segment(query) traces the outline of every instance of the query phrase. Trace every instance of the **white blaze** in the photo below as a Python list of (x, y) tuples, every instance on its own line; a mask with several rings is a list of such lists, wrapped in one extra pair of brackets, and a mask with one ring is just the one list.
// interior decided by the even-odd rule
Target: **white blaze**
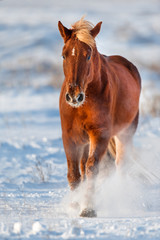
[(75, 56), (75, 46), (72, 50), (72, 56)]

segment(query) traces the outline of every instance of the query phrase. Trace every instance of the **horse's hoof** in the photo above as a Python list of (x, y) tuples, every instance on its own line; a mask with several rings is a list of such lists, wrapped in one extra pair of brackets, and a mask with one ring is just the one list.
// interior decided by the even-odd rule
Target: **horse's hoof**
[(97, 217), (97, 215), (95, 211), (96, 210), (85, 208), (87, 209), (85, 209), (81, 212), (80, 217), (86, 217), (90, 218)]

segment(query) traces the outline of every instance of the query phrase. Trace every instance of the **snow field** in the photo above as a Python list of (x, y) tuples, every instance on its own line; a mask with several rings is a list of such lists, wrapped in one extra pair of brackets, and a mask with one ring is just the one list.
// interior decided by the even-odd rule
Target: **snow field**
[[(0, 2), (0, 108), (0, 239), (90, 239), (129, 240), (134, 239), (139, 240), (160, 239), (160, 165), (159, 157), (160, 153), (159, 145), (160, 139), (159, 99), (159, 85), (160, 27), (159, 0), (151, 0), (130, 1), (124, 0), (102, 1), (75, 1), (35, 0), (20, 1), (16, 0), (6, 0)], [(103, 173), (96, 180), (96, 193), (93, 199), (99, 217), (92, 219), (79, 218), (79, 208), (74, 209), (69, 206), (72, 201), (78, 201), (82, 205), (85, 193), (85, 185), (81, 186), (74, 194), (69, 191), (67, 180), (67, 165), (62, 143), (60, 122), (58, 106), (59, 91), (50, 85), (60, 86), (63, 80), (61, 53), (63, 42), (57, 30), (57, 23), (59, 19), (68, 27), (82, 16), (86, 13), (86, 18), (95, 24), (99, 21), (103, 20), (102, 29), (97, 39), (97, 45), (100, 52), (108, 55), (113, 54), (122, 55), (132, 61), (139, 68), (142, 78), (143, 84), (141, 100), (141, 115), (139, 127), (134, 139), (134, 149), (129, 150), (126, 157), (126, 163), (121, 172), (114, 172), (110, 175)]]

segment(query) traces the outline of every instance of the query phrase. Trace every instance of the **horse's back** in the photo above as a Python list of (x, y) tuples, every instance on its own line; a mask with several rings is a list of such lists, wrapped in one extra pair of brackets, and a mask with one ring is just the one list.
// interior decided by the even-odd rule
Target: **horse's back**
[(140, 75), (136, 66), (125, 58), (119, 55), (113, 55), (108, 57), (108, 62), (112, 64), (113, 63), (124, 66), (130, 73), (133, 77), (138, 83), (141, 89), (141, 79)]
[(129, 61), (123, 57), (116, 55), (112, 56), (104, 57), (106, 60), (106, 68), (108, 79), (108, 83), (109, 81), (111, 95), (113, 96), (113, 103), (111, 107), (113, 109), (112, 114), (114, 125), (119, 126), (119, 127), (125, 125), (129, 124), (133, 121), (137, 114), (139, 109), (139, 100), (141, 88), (141, 79), (138, 71), (136, 67)]

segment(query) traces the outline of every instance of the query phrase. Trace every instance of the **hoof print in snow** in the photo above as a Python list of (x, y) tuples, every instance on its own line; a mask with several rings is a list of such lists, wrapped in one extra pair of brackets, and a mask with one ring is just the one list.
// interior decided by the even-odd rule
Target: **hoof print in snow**
[(87, 209), (85, 209), (81, 212), (80, 217), (86, 217), (90, 218), (97, 217), (97, 215), (95, 211), (96, 210), (85, 208)]

